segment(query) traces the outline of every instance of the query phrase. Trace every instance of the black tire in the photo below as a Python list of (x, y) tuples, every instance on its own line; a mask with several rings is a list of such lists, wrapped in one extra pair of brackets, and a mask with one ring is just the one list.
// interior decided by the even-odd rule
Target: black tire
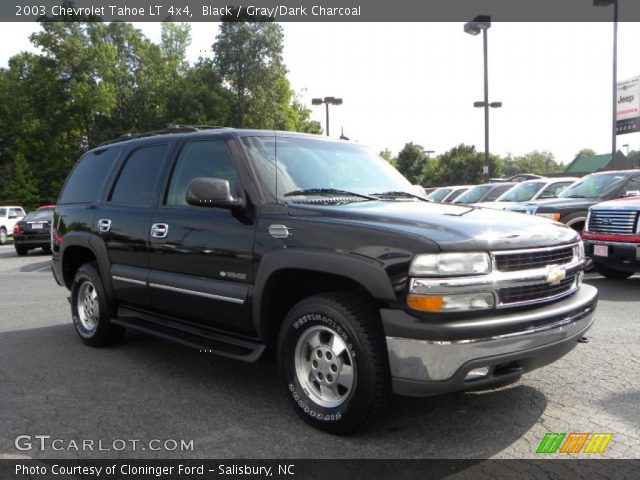
[(52, 250), (50, 246), (44, 246), (46, 247), (42, 247), (43, 254), (50, 255), (52, 254)]
[(632, 276), (635, 272), (629, 272), (611, 269), (601, 265), (596, 265), (595, 267), (596, 271), (606, 278), (613, 279), (618, 279), (623, 280), (628, 278)]
[[(84, 343), (90, 346), (99, 347), (110, 345), (121, 339), (125, 332), (123, 327), (112, 324), (110, 320), (113, 316), (115, 309), (112, 302), (108, 299), (100, 276), (95, 264), (88, 263), (81, 266), (75, 274), (71, 288), (71, 310), (73, 321), (76, 331)], [(89, 298), (94, 299), (89, 302)]]
[[(384, 413), (391, 395), (391, 383), (385, 338), (378, 312), (369, 302), (353, 294), (333, 292), (308, 297), (293, 307), (287, 315), (280, 330), (277, 349), (279, 370), (294, 409), (307, 423), (319, 429), (336, 434), (348, 434), (367, 426)], [(327, 389), (335, 389), (335, 395), (330, 401), (341, 402), (335, 405), (325, 405), (319, 379), (324, 371), (322, 381), (334, 383), (323, 385)], [(317, 334), (322, 342), (305, 343), (304, 339)], [(344, 379), (352, 379), (351, 389), (344, 387), (341, 382), (350, 383)], [(341, 351), (340, 355), (330, 356), (331, 351)], [(306, 385), (301, 384), (301, 378), (308, 378)], [(311, 343), (321, 346), (312, 348)], [(325, 348), (324, 356), (319, 356)], [(309, 369), (300, 368), (301, 364)], [(295, 359), (299, 359), (298, 368)], [(331, 372), (337, 372), (332, 378)], [(336, 342), (342, 347), (335, 347)], [(334, 344), (334, 349), (328, 347)]]
[(28, 249), (24, 247), (15, 246), (15, 250), (18, 256), (24, 256), (28, 254)]
[(7, 231), (5, 227), (0, 227), (0, 245), (5, 245), (7, 242)]

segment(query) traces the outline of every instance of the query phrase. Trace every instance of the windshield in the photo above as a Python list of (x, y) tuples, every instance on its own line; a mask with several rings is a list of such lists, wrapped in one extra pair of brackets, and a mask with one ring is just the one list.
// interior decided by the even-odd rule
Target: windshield
[(530, 183), (521, 183), (514, 186), (507, 191), (498, 198), (497, 201), (501, 201), (522, 202), (531, 200), (539, 190), (545, 186), (545, 182), (534, 182)]
[(242, 139), (259, 178), (264, 187), (280, 200), (292, 201), (296, 196), (320, 195), (349, 197), (348, 192), (361, 196), (353, 196), (353, 201), (367, 201), (366, 195), (388, 192), (406, 192), (409, 199), (415, 195), (415, 188), (391, 165), (365, 147), (344, 142), (334, 142), (311, 138), (279, 137), (246, 137)]
[(469, 189), (463, 194), (453, 201), (452, 203), (474, 203), (479, 201), (483, 198), (486, 193), (490, 191), (492, 187), (489, 185), (479, 185)]
[(430, 194), (429, 194), (427, 198), (435, 202), (440, 202), (453, 190), (450, 188), (438, 188)]
[(38, 210), (28, 213), (24, 219), (27, 222), (37, 220), (47, 220), (51, 221), (53, 217), (53, 209), (45, 209), (41, 210)]
[(599, 198), (607, 195), (613, 192), (623, 184), (628, 177), (617, 173), (613, 172), (605, 174), (590, 175), (575, 183), (558, 195), (562, 198)]

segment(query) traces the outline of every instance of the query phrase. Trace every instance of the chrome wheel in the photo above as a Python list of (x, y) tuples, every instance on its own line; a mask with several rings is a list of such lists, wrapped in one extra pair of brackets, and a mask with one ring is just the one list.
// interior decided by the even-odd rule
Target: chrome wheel
[(99, 315), (99, 302), (96, 290), (93, 284), (89, 281), (85, 281), (79, 286), (76, 303), (77, 311), (80, 324), (87, 333), (93, 332), (97, 327)]
[(335, 407), (344, 403), (355, 387), (355, 364), (347, 346), (337, 332), (325, 326), (315, 326), (304, 332), (297, 341), (294, 357), (296, 375), (301, 386), (309, 397), (317, 404), (327, 408)]
[(6, 243), (7, 239), (7, 233), (5, 229), (3, 228), (1, 229), (0, 230), (0, 244), (4, 245)]

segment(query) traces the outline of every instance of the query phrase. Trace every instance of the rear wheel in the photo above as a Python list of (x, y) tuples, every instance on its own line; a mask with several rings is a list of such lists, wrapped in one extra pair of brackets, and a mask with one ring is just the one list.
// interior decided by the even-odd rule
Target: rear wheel
[(23, 247), (15, 246), (15, 250), (18, 256), (24, 256), (28, 254), (28, 249), (25, 247)]
[(626, 279), (630, 277), (635, 273), (629, 272), (624, 271), (616, 270), (600, 265), (596, 265), (596, 270), (603, 276), (607, 278), (614, 279)]
[(5, 245), (7, 241), (7, 231), (5, 227), (0, 227), (0, 245)]
[(71, 289), (71, 307), (73, 322), (77, 333), (85, 344), (96, 347), (109, 345), (118, 341), (125, 334), (125, 329), (111, 323), (113, 309), (108, 299), (100, 276), (94, 264), (85, 264), (78, 269), (74, 278)]
[(372, 305), (356, 295), (341, 293), (327, 293), (306, 298), (293, 307), (282, 325), (278, 345), (278, 365), (294, 409), (308, 423), (317, 428), (337, 434), (350, 433), (372, 422), (385, 411), (391, 392), (391, 387), (385, 339), (377, 311)]

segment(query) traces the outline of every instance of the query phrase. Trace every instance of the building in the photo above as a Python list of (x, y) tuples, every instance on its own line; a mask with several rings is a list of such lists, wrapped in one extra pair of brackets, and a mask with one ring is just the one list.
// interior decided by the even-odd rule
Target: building
[(611, 153), (596, 155), (590, 155), (578, 154), (572, 162), (564, 170), (563, 175), (582, 176), (599, 171), (614, 170), (623, 170), (636, 168), (634, 162), (619, 151), (617, 151), (612, 162)]

